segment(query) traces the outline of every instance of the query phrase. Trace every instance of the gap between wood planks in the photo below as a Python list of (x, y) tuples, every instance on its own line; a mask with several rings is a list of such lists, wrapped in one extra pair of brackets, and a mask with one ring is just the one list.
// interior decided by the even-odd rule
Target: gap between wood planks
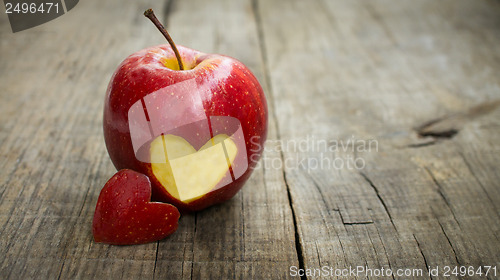
[[(264, 31), (261, 16), (259, 11), (258, 0), (252, 0), (252, 10), (255, 18), (257, 29), (257, 34), (259, 41), (259, 47), (261, 51), (263, 64), (264, 82), (268, 90), (268, 94), (267, 95), (270, 100), (270, 104), (272, 108), (273, 120), (274, 120), (273, 124), (276, 128), (277, 140), (281, 139), (279, 123), (278, 123), (277, 119), (274, 96), (271, 81), (267, 52), (265, 45)], [(293, 206), (293, 201), (284, 166), (282, 170), (283, 177), (286, 187), (288, 200), (292, 215), (293, 224), (295, 240), (295, 247), (299, 265), (299, 269), (305, 270), (303, 249), (298, 230), (298, 219)], [(284, 159), (283, 150), (279, 149), (280, 157), (283, 163)], [(300, 277), (303, 280), (308, 278), (305, 274)]]

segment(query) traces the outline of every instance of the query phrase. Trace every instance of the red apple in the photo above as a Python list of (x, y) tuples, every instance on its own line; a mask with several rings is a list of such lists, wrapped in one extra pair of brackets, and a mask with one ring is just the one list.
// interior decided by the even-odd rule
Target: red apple
[(151, 196), (151, 185), (147, 176), (131, 170), (121, 170), (109, 180), (101, 191), (97, 203), (93, 221), (93, 235), (96, 242), (106, 243), (116, 245), (129, 245), (153, 242), (162, 239), (176, 231), (180, 215), (178, 210), (173, 205), (157, 202), (150, 202)]
[(247, 180), (261, 155), (266, 137), (268, 112), (265, 96), (259, 82), (247, 67), (234, 58), (216, 54), (207, 54), (177, 45), (184, 70), (179, 70), (180, 63), (170, 45), (160, 45), (139, 51), (131, 55), (121, 63), (111, 79), (106, 94), (103, 123), (105, 142), (112, 162), (118, 170), (128, 168), (147, 175), (151, 180), (154, 200), (172, 203), (182, 211), (196, 211), (227, 200), (234, 196)]

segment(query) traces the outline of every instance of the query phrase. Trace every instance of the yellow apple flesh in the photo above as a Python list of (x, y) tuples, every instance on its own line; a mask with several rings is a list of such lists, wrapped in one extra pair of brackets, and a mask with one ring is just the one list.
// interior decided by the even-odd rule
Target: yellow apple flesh
[[(220, 134), (215, 136), (202, 146), (198, 151), (182, 137), (170, 134), (157, 136), (152, 142), (150, 147), (151, 163), (152, 170), (154, 175), (170, 195), (183, 202), (188, 203), (201, 197), (218, 187), (222, 187), (221, 182), (224, 178), (227, 178), (232, 164), (237, 154), (237, 146), (230, 137), (224, 134)], [(228, 183), (232, 181), (229, 175)]]

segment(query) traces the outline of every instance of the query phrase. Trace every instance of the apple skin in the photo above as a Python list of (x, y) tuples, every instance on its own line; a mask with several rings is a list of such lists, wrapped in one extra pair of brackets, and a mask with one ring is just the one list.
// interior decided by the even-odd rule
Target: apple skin
[[(105, 100), (103, 120), (103, 127), (106, 146), (110, 157), (117, 170), (126, 169), (131, 169), (147, 175), (150, 179), (152, 184), (152, 199), (173, 204), (182, 212), (188, 212), (197, 211), (225, 201), (231, 198), (239, 191), (250, 176), (262, 153), (267, 134), (268, 112), (266, 98), (258, 81), (248, 68), (236, 59), (216, 54), (206, 54), (181, 46), (177, 46), (186, 70), (178, 71), (169, 68), (178, 69), (177, 61), (174, 53), (169, 45), (160, 45), (141, 50), (131, 55), (123, 61), (113, 75), (108, 87)], [(198, 199), (187, 203), (181, 201), (170, 195), (154, 176), (150, 163), (138, 160), (134, 152), (129, 125), (128, 112), (132, 105), (146, 96), (163, 88), (188, 80), (194, 79), (197, 86), (208, 89), (199, 93), (207, 116), (229, 116), (239, 120), (243, 132), (248, 163), (248, 167), (242, 175), (231, 183), (212, 191)], [(188, 97), (193, 92), (187, 91), (176, 93)], [(161, 116), (167, 119), (176, 116)]]
[(141, 244), (158, 241), (174, 233), (178, 227), (178, 222), (180, 215), (178, 210), (175, 206), (158, 202), (150, 202), (151, 196), (151, 184), (149, 178), (143, 174), (130, 170), (122, 169), (109, 179), (101, 191), (97, 202), (92, 225), (92, 231), (95, 242), (116, 245), (128, 245)]

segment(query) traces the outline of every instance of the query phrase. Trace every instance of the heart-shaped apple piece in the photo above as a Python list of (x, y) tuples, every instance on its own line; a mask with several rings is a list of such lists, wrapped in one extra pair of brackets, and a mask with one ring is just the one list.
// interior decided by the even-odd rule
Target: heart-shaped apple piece
[(106, 243), (116, 245), (127, 245), (147, 243), (156, 241), (162, 239), (176, 231), (180, 214), (176, 207), (169, 204), (157, 202), (151, 202), (151, 184), (147, 176), (131, 170), (125, 169), (118, 172), (106, 183), (99, 196), (93, 220), (93, 235), (96, 242)]
[(233, 140), (228, 136), (224, 134), (220, 134), (207, 141), (198, 151), (183, 138), (175, 135), (168, 134), (166, 135), (161, 135), (152, 141), (150, 148), (152, 171), (158, 180), (173, 197), (185, 203), (198, 199), (211, 191), (224, 186), (232, 181), (231, 174), (231, 166), (237, 154), (237, 147)]

